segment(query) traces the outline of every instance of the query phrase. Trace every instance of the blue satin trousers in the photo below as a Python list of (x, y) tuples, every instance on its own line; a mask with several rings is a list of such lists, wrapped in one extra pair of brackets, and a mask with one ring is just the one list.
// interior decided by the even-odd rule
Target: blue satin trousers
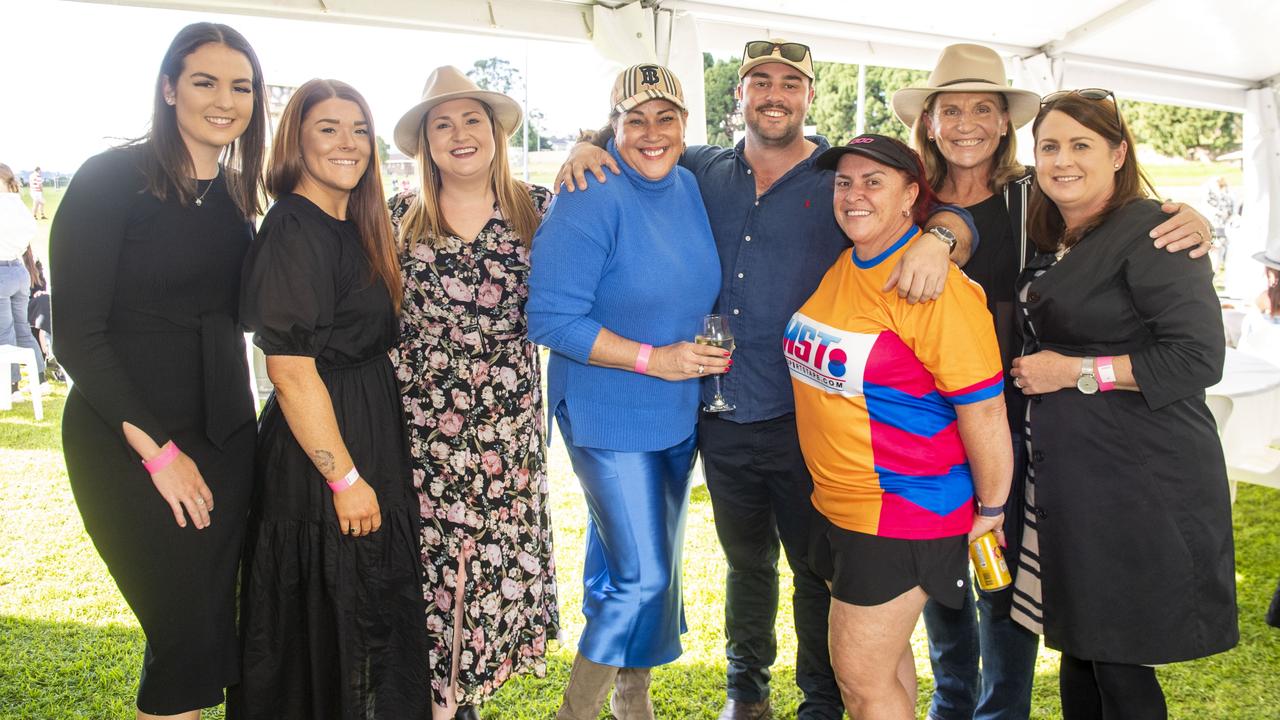
[(671, 662), (683, 652), (679, 636), (686, 630), (681, 591), (682, 551), (697, 433), (676, 445), (660, 451), (626, 452), (575, 446), (570, 422), (563, 404), (555, 413), (575, 473), (584, 491), (589, 513), (585, 559), (583, 611), (587, 623), (579, 640), (578, 653), (596, 663), (618, 667), (651, 667)]

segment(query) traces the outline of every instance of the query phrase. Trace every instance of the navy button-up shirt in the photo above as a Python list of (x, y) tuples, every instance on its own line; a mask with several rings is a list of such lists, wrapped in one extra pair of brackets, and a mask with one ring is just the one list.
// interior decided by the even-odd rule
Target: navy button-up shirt
[[(773, 183), (763, 195), (756, 197), (755, 176), (744, 155), (745, 139), (731, 149), (714, 146), (688, 147), (680, 163), (696, 175), (719, 253), (722, 276), (717, 312), (728, 317), (736, 346), (732, 371), (722, 377), (724, 397), (737, 408), (720, 416), (738, 423), (763, 421), (795, 412), (791, 381), (780, 345), (788, 320), (812, 294), (838, 255), (851, 244), (837, 224), (833, 210), (834, 172), (816, 168), (816, 158), (831, 146), (822, 136), (808, 136), (817, 146), (811, 155)], [(713, 383), (703, 382), (703, 401), (711, 401)], [(965, 219), (978, 242), (967, 211), (947, 206)]]
[[(733, 149), (699, 145), (686, 150), (680, 163), (696, 175), (721, 260), (722, 283), (716, 311), (727, 316), (736, 343), (733, 370), (722, 378), (725, 399), (737, 408), (721, 416), (739, 423), (767, 420), (795, 411), (791, 383), (780, 344), (788, 319), (814, 291), (835, 259), (850, 244), (835, 221), (832, 205), (834, 172), (816, 169), (815, 159), (830, 146), (825, 138), (813, 136), (817, 148), (757, 198), (754, 175), (744, 156), (744, 140)], [(710, 400), (713, 384), (706, 382), (703, 389), (704, 399)]]

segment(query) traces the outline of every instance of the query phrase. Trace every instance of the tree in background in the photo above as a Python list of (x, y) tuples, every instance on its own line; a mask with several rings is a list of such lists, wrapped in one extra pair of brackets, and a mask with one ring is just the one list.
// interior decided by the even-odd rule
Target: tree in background
[[(809, 113), (808, 122), (817, 126), (817, 132), (826, 137), (834, 145), (841, 144), (854, 137), (856, 131), (858, 66), (839, 63), (815, 62), (815, 86), (816, 96)], [(893, 93), (898, 89), (927, 80), (928, 72), (876, 66), (867, 66), (865, 131), (894, 137), (909, 143), (909, 130), (893, 115), (889, 101)]]
[(385, 167), (385, 166), (389, 159), (390, 150), (389, 145), (385, 139), (380, 136), (375, 136), (377, 153), (381, 165)]
[[(482, 89), (502, 93), (516, 99), (524, 91), (524, 81), (519, 70), (506, 60), (498, 57), (493, 57), (475, 61), (474, 66), (465, 73)], [(528, 126), (528, 151), (551, 149), (551, 141), (545, 137), (545, 131), (542, 127), (543, 113), (535, 109), (526, 109), (524, 121)], [(509, 145), (519, 147), (524, 132), (519, 131), (509, 140)]]
[(708, 144), (724, 147), (732, 146), (735, 131), (743, 129), (741, 114), (737, 110), (737, 102), (735, 98), (735, 89), (739, 81), (737, 73), (740, 63), (739, 59), (725, 60), (715, 60), (710, 53), (704, 53), (704, 84), (705, 108)]
[(1242, 116), (1235, 113), (1136, 101), (1121, 101), (1122, 112), (1137, 142), (1150, 144), (1155, 151), (1167, 156), (1188, 159), (1208, 159), (1242, 147)]

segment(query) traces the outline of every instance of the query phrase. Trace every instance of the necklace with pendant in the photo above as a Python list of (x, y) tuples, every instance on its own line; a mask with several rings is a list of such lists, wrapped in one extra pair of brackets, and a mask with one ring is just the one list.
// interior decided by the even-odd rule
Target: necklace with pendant
[(1072, 246), (1060, 246), (1055, 253), (1056, 261), (1061, 261), (1064, 256), (1070, 252)]
[[(208, 184), (203, 191), (195, 198), (194, 203), (197, 207), (201, 207), (203, 199), (207, 194), (216, 180), (216, 178), (208, 181)], [(200, 181), (197, 180), (197, 188)]]

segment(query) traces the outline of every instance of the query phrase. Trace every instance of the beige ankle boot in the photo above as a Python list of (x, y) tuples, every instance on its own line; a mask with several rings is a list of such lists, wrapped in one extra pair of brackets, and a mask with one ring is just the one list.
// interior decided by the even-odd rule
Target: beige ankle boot
[(596, 720), (603, 705), (606, 696), (618, 673), (619, 668), (596, 663), (579, 654), (575, 656), (568, 684), (565, 689), (562, 704), (556, 715), (556, 720)]
[(617, 720), (656, 720), (649, 692), (651, 673), (649, 668), (622, 668), (618, 670), (611, 702), (611, 709)]

